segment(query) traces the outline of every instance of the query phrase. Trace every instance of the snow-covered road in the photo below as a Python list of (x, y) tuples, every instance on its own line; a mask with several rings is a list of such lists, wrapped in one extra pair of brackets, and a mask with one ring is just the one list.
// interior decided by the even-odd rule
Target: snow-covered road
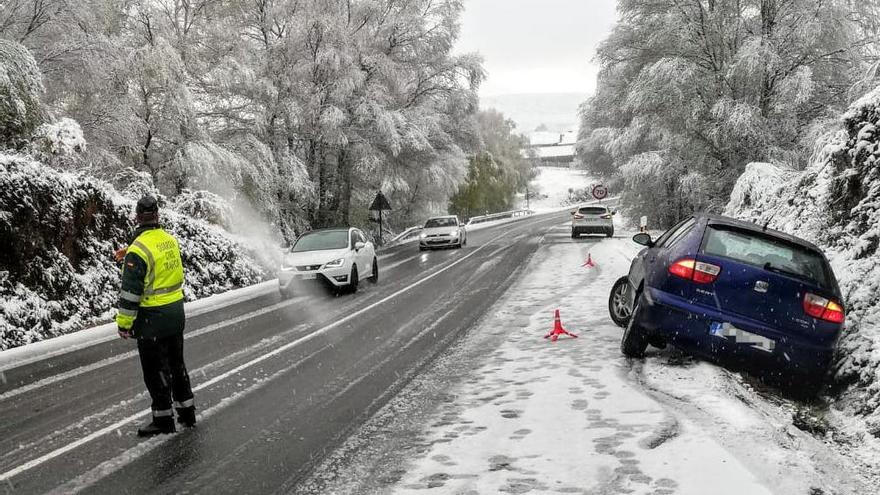
[[(621, 331), (608, 318), (607, 295), (613, 282), (626, 272), (637, 247), (626, 234), (613, 239), (595, 238), (572, 240), (565, 224), (552, 228), (518, 281), (459, 345), (389, 403), (320, 468), (299, 491), (306, 493), (536, 493), (741, 495), (746, 494), (863, 494), (878, 493), (868, 470), (836, 444), (818, 438), (792, 425), (793, 403), (750, 387), (739, 374), (685, 357), (673, 349), (651, 350), (647, 360), (626, 360), (619, 351)], [(553, 312), (559, 308), (566, 329), (579, 335), (577, 339), (560, 338), (555, 344), (541, 338), (552, 328)], [(594, 269), (581, 266), (589, 252), (597, 265)]]

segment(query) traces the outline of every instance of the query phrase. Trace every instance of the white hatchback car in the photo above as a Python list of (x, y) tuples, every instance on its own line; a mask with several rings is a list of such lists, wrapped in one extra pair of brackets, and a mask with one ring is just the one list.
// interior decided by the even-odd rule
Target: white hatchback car
[(311, 231), (300, 236), (284, 256), (278, 278), (280, 291), (283, 296), (289, 297), (299, 290), (304, 290), (310, 285), (322, 284), (336, 292), (346, 289), (350, 292), (356, 292), (360, 279), (365, 278), (373, 283), (378, 282), (379, 272), (377, 258), (373, 244), (365, 239), (363, 232), (355, 228), (337, 228)]
[(573, 212), (572, 211), (571, 238), (577, 238), (582, 234), (604, 234), (608, 237), (613, 237), (614, 231), (613, 216), (616, 212), (605, 206), (584, 206)]
[(453, 247), (460, 248), (467, 244), (467, 232), (465, 227), (459, 220), (457, 216), (443, 216), (428, 219), (420, 235), (419, 242), (419, 246), (420, 250), (439, 247)]

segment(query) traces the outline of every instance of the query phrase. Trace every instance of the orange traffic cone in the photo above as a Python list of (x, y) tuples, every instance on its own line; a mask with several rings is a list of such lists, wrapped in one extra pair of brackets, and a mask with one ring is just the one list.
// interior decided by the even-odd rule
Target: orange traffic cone
[(594, 267), (596, 266), (591, 257), (591, 255), (592, 254), (588, 253), (588, 257), (582, 267)]
[(556, 309), (555, 314), (554, 323), (554, 327), (551, 332), (544, 336), (545, 339), (550, 338), (553, 342), (557, 341), (559, 335), (565, 334), (576, 339), (578, 336), (565, 330), (562, 326), (559, 309)]

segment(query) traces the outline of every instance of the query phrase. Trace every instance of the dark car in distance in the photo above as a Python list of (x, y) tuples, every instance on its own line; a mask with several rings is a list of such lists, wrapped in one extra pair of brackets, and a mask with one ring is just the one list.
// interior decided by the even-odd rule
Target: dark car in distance
[(629, 274), (616, 282), (609, 297), (609, 307), (613, 321), (626, 329), (621, 342), (621, 351), (628, 357), (642, 357), (650, 343), (661, 347), (668, 343), (710, 358), (733, 355), (754, 362), (766, 361), (778, 365), (805, 390), (817, 391), (821, 385), (845, 321), (845, 315), (840, 289), (827, 259), (818, 247), (794, 236), (723, 216), (700, 214), (685, 220), (667, 231), (655, 241), (646, 233), (637, 234), (632, 240), (645, 247), (632, 262)]

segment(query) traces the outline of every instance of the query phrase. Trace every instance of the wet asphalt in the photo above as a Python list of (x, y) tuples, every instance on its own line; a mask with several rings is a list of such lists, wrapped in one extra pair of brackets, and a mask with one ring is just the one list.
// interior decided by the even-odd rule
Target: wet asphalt
[(275, 292), (188, 319), (185, 355), (196, 393), (199, 421), (197, 427), (143, 441), (134, 434), (149, 406), (133, 341), (114, 340), (6, 371), (0, 383), (0, 492), (21, 493), (288, 493), (328, 454), (477, 321), (506, 290), (537, 249), (544, 234), (568, 219), (567, 212), (542, 215), (469, 233), (466, 248), (420, 252), (415, 244), (404, 245), (380, 253), (380, 280), (375, 286), (363, 281), (359, 293), (339, 296), (319, 294), (283, 299)]

